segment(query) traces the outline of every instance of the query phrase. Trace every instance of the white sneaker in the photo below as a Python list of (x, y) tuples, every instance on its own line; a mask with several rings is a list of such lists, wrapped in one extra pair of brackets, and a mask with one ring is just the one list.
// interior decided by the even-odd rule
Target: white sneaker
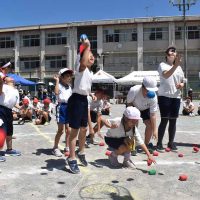
[(52, 154), (56, 156), (57, 157), (62, 157), (63, 153), (62, 155), (61, 151), (57, 148), (52, 150)]

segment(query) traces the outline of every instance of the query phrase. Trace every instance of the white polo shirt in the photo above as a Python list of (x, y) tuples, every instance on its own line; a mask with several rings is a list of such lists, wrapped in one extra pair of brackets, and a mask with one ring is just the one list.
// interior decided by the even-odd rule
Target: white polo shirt
[(13, 88), (13, 87), (6, 84), (3, 84), (3, 88), (2, 89), (3, 92), (0, 96), (0, 105), (4, 106), (11, 109), (18, 103), (19, 103), (19, 93), (17, 89)]
[(142, 93), (142, 87), (141, 85), (137, 85), (132, 87), (131, 87), (128, 93), (127, 98), (127, 103), (131, 103), (137, 108), (141, 111), (148, 109), (150, 109), (150, 113), (154, 113), (157, 112), (158, 108), (157, 103), (157, 95), (153, 98), (144, 97)]
[(91, 111), (95, 111), (99, 113), (101, 113), (101, 112), (103, 108), (103, 101), (101, 100), (95, 100), (97, 101), (92, 100), (92, 97), (91, 96), (87, 96), (88, 100), (88, 107)]
[[(116, 128), (108, 129), (105, 135), (106, 137), (117, 138), (125, 137), (129, 136), (133, 136), (133, 132), (132, 129), (129, 131), (125, 133), (123, 125), (121, 122), (122, 118), (120, 117), (116, 117), (118, 118), (108, 119), (107, 118), (107, 122), (110, 124), (115, 124), (119, 126)], [(140, 145), (144, 144), (144, 142), (136, 126), (135, 128), (135, 135), (136, 145)]]
[(68, 87), (70, 88), (68, 88), (63, 85), (59, 83), (59, 94), (57, 96), (58, 102), (61, 103), (67, 103), (70, 96), (71, 96), (72, 92), (72, 90), (70, 86)]
[(76, 93), (81, 95), (85, 95), (85, 96), (90, 94), (91, 93), (92, 79), (93, 74), (91, 73), (87, 67), (86, 68), (84, 71), (80, 72), (77, 70), (75, 73), (75, 77), (74, 84), (73, 93)]
[(176, 85), (182, 82), (183, 82), (184, 78), (184, 74), (182, 69), (179, 65), (176, 69), (172, 75), (168, 78), (167, 79), (163, 77), (163, 73), (164, 71), (168, 71), (173, 67), (168, 64), (163, 62), (159, 64), (158, 70), (160, 77), (160, 86), (158, 92), (158, 96), (163, 96), (171, 98), (181, 98), (181, 90), (176, 88)]

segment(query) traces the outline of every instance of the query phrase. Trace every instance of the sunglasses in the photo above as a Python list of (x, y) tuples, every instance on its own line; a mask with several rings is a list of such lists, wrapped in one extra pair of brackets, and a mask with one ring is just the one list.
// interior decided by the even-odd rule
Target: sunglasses
[(169, 49), (169, 52), (171, 52), (175, 53), (176, 51), (176, 49)]

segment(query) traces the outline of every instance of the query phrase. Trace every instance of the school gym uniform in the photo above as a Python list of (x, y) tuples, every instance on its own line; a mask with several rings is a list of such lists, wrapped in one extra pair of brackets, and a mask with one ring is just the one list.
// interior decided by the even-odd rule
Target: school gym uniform
[(8, 137), (13, 135), (13, 118), (12, 109), (18, 102), (19, 104), (19, 94), (18, 90), (9, 85), (3, 84), (2, 92), (3, 92), (0, 96), (0, 119), (2, 119), (4, 123), (3, 124), (2, 126), (5, 131)]
[(91, 92), (92, 78), (92, 74), (87, 67), (84, 71), (80, 72), (78, 70), (75, 72), (75, 76), (73, 92), (71, 96), (68, 101), (69, 124), (70, 127), (75, 129), (79, 129), (81, 127), (87, 127), (88, 121), (88, 102), (87, 97)]
[(68, 100), (71, 95), (72, 95), (72, 91), (71, 87), (67, 85), (65, 86), (59, 83), (59, 94), (57, 96), (58, 101), (58, 105), (56, 107), (56, 115), (57, 123), (62, 124), (67, 124), (69, 123), (68, 110)]

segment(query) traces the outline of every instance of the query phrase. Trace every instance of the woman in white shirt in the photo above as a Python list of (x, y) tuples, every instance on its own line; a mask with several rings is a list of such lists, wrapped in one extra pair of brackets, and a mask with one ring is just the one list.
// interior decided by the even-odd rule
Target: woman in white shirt
[(166, 62), (164, 62), (160, 63), (158, 70), (160, 77), (160, 86), (158, 92), (158, 102), (160, 110), (161, 117), (161, 121), (158, 130), (158, 137), (157, 150), (161, 152), (165, 152), (163, 147), (162, 142), (167, 124), (169, 120), (169, 126), (168, 130), (169, 134), (169, 139), (168, 146), (171, 150), (176, 152), (177, 148), (174, 142), (175, 135), (176, 131), (176, 123), (179, 113), (180, 106), (181, 100), (181, 90), (184, 86), (184, 74), (182, 69), (180, 65), (181, 61), (181, 57), (177, 52), (175, 47), (173, 46), (169, 46), (166, 51)]

